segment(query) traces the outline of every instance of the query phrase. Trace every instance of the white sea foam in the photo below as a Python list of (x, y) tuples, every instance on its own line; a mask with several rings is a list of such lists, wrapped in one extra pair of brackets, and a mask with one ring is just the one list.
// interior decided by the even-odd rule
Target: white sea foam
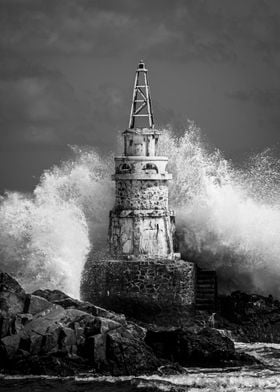
[(227, 284), (229, 289), (238, 288), (266, 293), (271, 292), (276, 295), (280, 296), (278, 280), (280, 273), (280, 161), (274, 157), (269, 150), (251, 158), (243, 165), (244, 169), (237, 169), (229, 162), (225, 160), (220, 152), (207, 149), (201, 140), (199, 130), (190, 122), (190, 127), (183, 137), (177, 138), (166, 132), (161, 142), (161, 150), (169, 156), (169, 167), (173, 175), (173, 180), (170, 186), (170, 203), (175, 209), (177, 213), (177, 225), (180, 236), (181, 250), (186, 253), (188, 258), (197, 260), (201, 266), (220, 270), (223, 279), (231, 281), (231, 285)]
[[(276, 294), (280, 297), (278, 279), (280, 272), (280, 162), (268, 150), (248, 160), (243, 169), (235, 169), (231, 163), (224, 159), (220, 152), (207, 147), (200, 137), (200, 131), (191, 122), (184, 136), (178, 138), (168, 130), (164, 130), (160, 140), (160, 153), (169, 157), (169, 170), (173, 175), (173, 180), (170, 185), (170, 206), (175, 209), (181, 251), (185, 256), (198, 262), (203, 267), (217, 269), (229, 289), (238, 288)], [(111, 156), (103, 158), (92, 150), (74, 148), (74, 158), (43, 173), (39, 183), (31, 195), (9, 192), (3, 196), (0, 206), (0, 268), (15, 275), (28, 291), (44, 287), (61, 289), (78, 298), (81, 273), (90, 248), (98, 250), (106, 245), (108, 221), (108, 214), (113, 205), (114, 185), (110, 178), (113, 171), (113, 160)]]
[(75, 157), (59, 167), (55, 167), (43, 174), (39, 183), (32, 195), (25, 195), (17, 193), (7, 193), (2, 199), (0, 209), (0, 268), (18, 278), (28, 292), (43, 287), (62, 290), (75, 297), (79, 297), (80, 280), (82, 271), (90, 246), (97, 246), (106, 236), (108, 211), (112, 204), (113, 190), (109, 175), (111, 171), (111, 159), (103, 160), (96, 152), (74, 148)]

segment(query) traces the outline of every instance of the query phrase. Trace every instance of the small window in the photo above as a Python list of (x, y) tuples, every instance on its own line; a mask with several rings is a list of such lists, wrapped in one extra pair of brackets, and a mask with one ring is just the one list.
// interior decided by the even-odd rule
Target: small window
[(129, 143), (130, 146), (134, 145), (133, 144), (133, 140), (130, 140)]
[(144, 170), (148, 172), (157, 173), (158, 173), (158, 169), (156, 165), (152, 163), (147, 163), (147, 164), (143, 166), (142, 170)]
[(117, 172), (120, 173), (130, 173), (131, 171), (131, 166), (129, 164), (125, 163), (121, 164), (118, 168)]

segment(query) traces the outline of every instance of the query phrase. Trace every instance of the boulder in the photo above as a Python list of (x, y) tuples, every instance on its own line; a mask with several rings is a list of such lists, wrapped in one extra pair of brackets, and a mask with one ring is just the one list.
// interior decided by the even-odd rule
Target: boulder
[(43, 335), (54, 325), (59, 325), (65, 317), (66, 313), (65, 309), (60, 306), (51, 304), (53, 306), (35, 315), (32, 320), (27, 324), (21, 334), (28, 335), (34, 333), (38, 334)]
[(23, 289), (16, 280), (12, 278), (9, 274), (0, 271), (0, 339), (14, 332), (14, 326), (15, 318), (16, 314), (25, 312), (27, 295)]
[(237, 291), (228, 296), (220, 296), (220, 309), (219, 313), (216, 317), (216, 326), (217, 328), (230, 330), (233, 336), (237, 340), (247, 342), (259, 342), (280, 343), (280, 303), (278, 300), (274, 300), (272, 296), (265, 297), (260, 295), (243, 293), (239, 291)]
[(26, 295), (24, 290), (17, 281), (13, 278), (7, 273), (3, 272), (0, 271), (0, 293), (5, 292), (13, 293), (23, 297), (24, 299), (25, 295)]
[(19, 313), (23, 313), (25, 309), (24, 309), (26, 297), (26, 293), (18, 283), (18, 282), (9, 275), (0, 271), (0, 306), (1, 310), (14, 314)]
[(32, 315), (34, 315), (52, 307), (53, 305), (52, 303), (42, 297), (34, 295), (30, 295), (29, 298), (29, 304), (28, 309), (25, 310)]
[(44, 290), (36, 290), (33, 295), (39, 296), (44, 298), (50, 302), (60, 305), (66, 309), (70, 308), (74, 308), (96, 316), (102, 317), (113, 320), (121, 324), (126, 325), (126, 319), (124, 315), (113, 312), (94, 305), (88, 302), (79, 301), (68, 296), (64, 293), (58, 290), (50, 290), (46, 289)]
[(166, 359), (173, 362), (177, 362), (183, 366), (225, 366), (236, 365), (242, 363), (247, 363), (248, 359), (235, 353), (234, 344), (229, 338), (222, 336), (216, 329), (204, 328), (197, 333), (181, 329), (172, 329), (148, 330), (145, 341), (153, 350), (158, 357)]
[[(67, 352), (71, 356), (77, 356), (78, 346), (85, 342), (83, 336), (85, 327), (88, 322), (92, 322), (95, 318), (91, 315), (76, 309), (65, 309), (61, 306), (52, 304), (52, 306), (37, 314), (33, 318), (19, 334), (23, 340), (31, 342), (28, 351), (32, 354), (46, 354), (61, 351)], [(27, 343), (24, 347), (28, 347)]]
[(163, 362), (157, 358), (154, 352), (142, 340), (136, 339), (125, 328), (121, 327), (113, 330), (107, 333), (106, 348), (106, 358), (108, 366), (108, 369), (112, 375), (116, 376), (125, 375), (139, 375), (145, 373), (155, 372), (159, 366), (163, 364)]
[[(3, 302), (7, 318), (6, 337), (2, 338), (0, 345), (1, 359), (6, 369), (20, 369), (25, 373), (31, 372), (35, 374), (61, 374), (60, 370), (55, 371), (55, 367), (62, 366), (62, 373), (68, 374), (74, 371), (72, 365), (82, 363), (106, 374), (121, 375), (138, 374), (156, 369), (161, 362), (155, 356), (152, 350), (144, 342), (146, 330), (134, 323), (127, 323), (125, 317), (90, 304), (73, 299), (58, 290), (40, 290), (30, 295), (25, 293), (17, 283), (17, 282), (5, 275), (5, 298), (12, 299), (12, 293), (22, 298), (21, 306), (11, 308), (12, 302)], [(9, 309), (13, 309), (13, 313), (9, 313)], [(11, 284), (11, 292), (9, 286), (9, 280)], [(6, 357), (7, 363), (2, 359)]]

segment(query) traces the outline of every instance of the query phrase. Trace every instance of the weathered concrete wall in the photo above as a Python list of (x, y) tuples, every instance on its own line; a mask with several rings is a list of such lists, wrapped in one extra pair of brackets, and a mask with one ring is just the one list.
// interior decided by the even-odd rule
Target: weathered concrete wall
[(168, 211), (168, 186), (167, 181), (151, 180), (116, 180), (116, 196), (115, 207), (110, 215), (109, 238), (111, 255), (119, 257), (127, 255), (132, 255), (153, 258), (168, 258), (172, 257), (173, 250), (174, 217), (172, 212)]
[(124, 140), (124, 154), (132, 156), (155, 156), (157, 148), (157, 144), (159, 136), (161, 133), (160, 131), (149, 128), (142, 128), (140, 129), (130, 129), (123, 132)]
[(181, 260), (174, 261), (170, 260), (135, 261), (117, 260), (108, 261), (92, 262), (87, 280), (91, 284), (84, 288), (82, 295), (84, 300), (88, 300), (96, 304), (119, 312), (123, 312), (129, 316), (148, 322), (156, 322), (159, 318), (172, 317), (172, 322), (174, 325), (174, 317), (181, 318), (193, 311), (195, 303), (195, 291), (196, 271), (195, 264)]
[(109, 239), (110, 251), (113, 256), (119, 257), (133, 255), (145, 258), (170, 258), (173, 254), (173, 236), (175, 228), (174, 217), (171, 212), (164, 210), (137, 210), (124, 210), (118, 211), (116, 210), (111, 212), (110, 216)]
[(116, 183), (116, 199), (115, 206), (116, 208), (131, 209), (168, 209), (168, 186), (167, 181), (127, 180), (117, 180)]

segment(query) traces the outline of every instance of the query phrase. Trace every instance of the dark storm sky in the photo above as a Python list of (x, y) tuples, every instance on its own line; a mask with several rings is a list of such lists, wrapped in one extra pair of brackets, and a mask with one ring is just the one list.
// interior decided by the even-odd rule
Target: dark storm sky
[(0, 0), (0, 190), (10, 189), (31, 190), (37, 182), (41, 172), (69, 156), (67, 144), (92, 145), (105, 152), (115, 149), (116, 132), (127, 127), (133, 79), (138, 61), (143, 58), (148, 67), (156, 123), (160, 125), (170, 124), (179, 129), (183, 128), (186, 118), (193, 119), (206, 135), (211, 144), (223, 150), (226, 156), (236, 158), (247, 152), (258, 151), (278, 144), (280, 135), (280, 0), (47, 0)]

